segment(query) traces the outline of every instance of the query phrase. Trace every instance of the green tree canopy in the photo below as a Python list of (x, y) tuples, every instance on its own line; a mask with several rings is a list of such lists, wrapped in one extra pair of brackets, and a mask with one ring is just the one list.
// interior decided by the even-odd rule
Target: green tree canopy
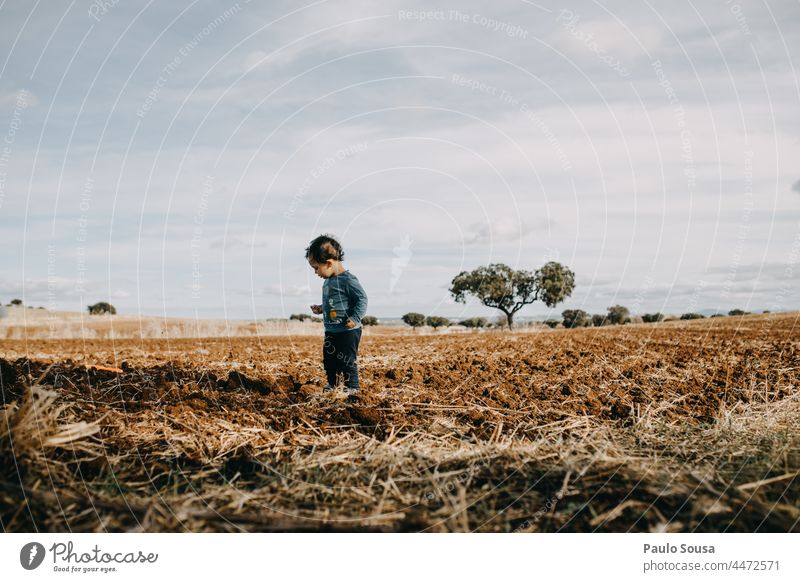
[(107, 302), (99, 302), (92, 305), (87, 306), (87, 309), (91, 315), (104, 314), (116, 314), (117, 312), (114, 306)]
[(693, 312), (691, 313), (685, 313), (680, 316), (680, 319), (683, 320), (700, 319), (705, 318), (705, 316), (701, 314)]
[(462, 271), (452, 281), (450, 292), (456, 302), (466, 303), (468, 295), (475, 297), (485, 306), (500, 309), (505, 315), (510, 330), (513, 325), (513, 317), (521, 308), (538, 300), (542, 301), (549, 307), (553, 307), (570, 295), (574, 288), (574, 274), (571, 270), (556, 262), (549, 262), (537, 271), (515, 270), (504, 264), (496, 263), (479, 267), (471, 271)]
[(449, 319), (445, 317), (437, 316), (429, 316), (425, 318), (425, 324), (434, 328), (449, 326), (451, 323)]
[(608, 320), (606, 315), (599, 314), (595, 314), (591, 316), (592, 325), (596, 327), (604, 326), (609, 324)]
[(656, 323), (662, 321), (664, 318), (663, 314), (659, 312), (648, 314), (643, 314), (642, 316), (643, 322), (648, 323)]
[(611, 307), (607, 307), (608, 311), (607, 319), (610, 324), (619, 325), (631, 322), (630, 321), (630, 314), (628, 308), (620, 305), (615, 305)]
[(425, 323), (425, 317), (422, 313), (410, 312), (402, 316), (403, 322), (410, 326), (414, 328), (423, 326)]
[(459, 324), (468, 328), (482, 328), (487, 326), (488, 322), (486, 318), (482, 317), (473, 317), (461, 321)]
[(570, 309), (562, 311), (563, 325), (566, 328), (573, 328), (590, 326), (592, 322), (591, 316), (583, 310), (577, 309)]

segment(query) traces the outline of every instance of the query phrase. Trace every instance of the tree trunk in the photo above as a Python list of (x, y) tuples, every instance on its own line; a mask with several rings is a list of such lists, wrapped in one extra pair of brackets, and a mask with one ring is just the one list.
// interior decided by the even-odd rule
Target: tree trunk
[(513, 327), (513, 319), (514, 313), (512, 312), (505, 312), (507, 319), (507, 320), (509, 331), (511, 331)]

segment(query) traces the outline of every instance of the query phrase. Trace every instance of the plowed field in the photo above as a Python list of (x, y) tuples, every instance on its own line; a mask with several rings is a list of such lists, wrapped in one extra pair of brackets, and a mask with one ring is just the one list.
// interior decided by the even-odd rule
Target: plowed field
[(7, 340), (0, 343), (2, 378), (0, 517), (5, 531), (797, 531), (800, 526), (800, 315), (793, 313), (530, 333), (496, 332), (415, 336), (364, 335), (360, 355), (361, 395), (322, 394), (321, 337), (216, 338), (205, 340)]

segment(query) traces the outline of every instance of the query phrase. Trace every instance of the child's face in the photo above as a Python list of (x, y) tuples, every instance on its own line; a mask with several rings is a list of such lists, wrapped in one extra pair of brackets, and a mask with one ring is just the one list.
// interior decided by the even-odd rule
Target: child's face
[(334, 273), (334, 261), (330, 259), (322, 263), (318, 263), (312, 257), (308, 261), (310, 266), (315, 272), (318, 276), (324, 279), (330, 278)]

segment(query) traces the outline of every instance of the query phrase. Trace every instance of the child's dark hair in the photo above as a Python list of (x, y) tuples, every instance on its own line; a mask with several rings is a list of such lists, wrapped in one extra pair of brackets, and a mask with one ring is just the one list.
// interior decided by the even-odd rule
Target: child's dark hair
[(311, 258), (318, 263), (323, 263), (330, 259), (342, 261), (344, 258), (344, 252), (340, 243), (332, 235), (324, 234), (314, 238), (305, 250), (305, 259)]

